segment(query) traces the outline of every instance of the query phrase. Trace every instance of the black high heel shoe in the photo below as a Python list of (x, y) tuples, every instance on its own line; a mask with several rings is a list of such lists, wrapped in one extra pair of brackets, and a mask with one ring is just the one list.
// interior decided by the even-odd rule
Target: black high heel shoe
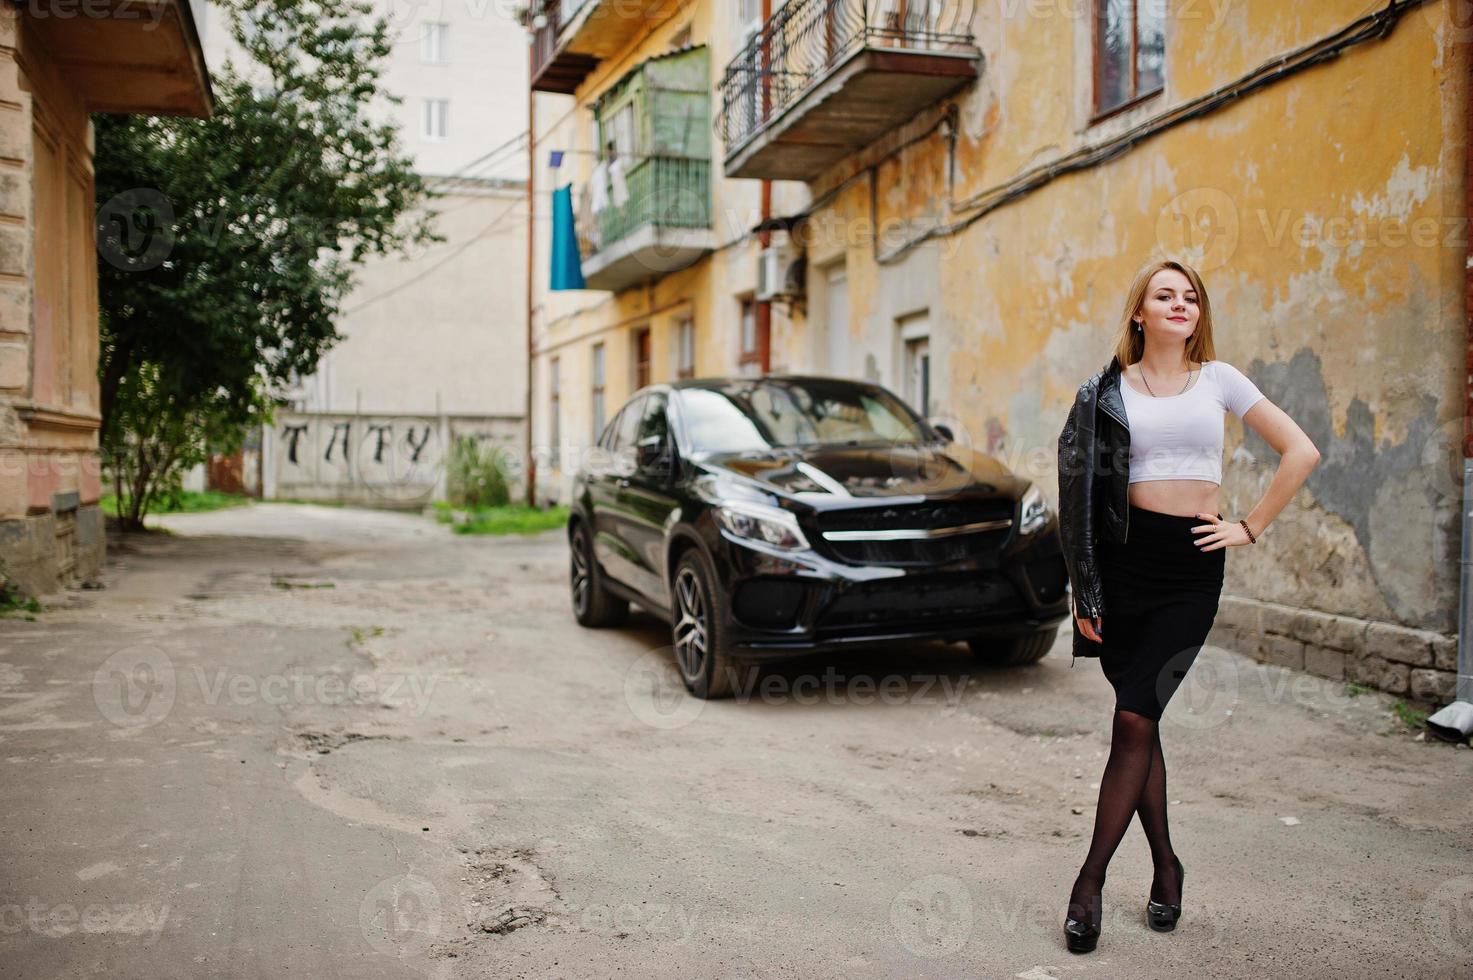
[[(1160, 932), (1169, 932), (1174, 930), (1181, 913), (1181, 903), (1171, 904), (1158, 902), (1148, 898), (1147, 914), (1149, 926), (1152, 930)], [(1184, 869), (1177, 857), (1173, 854), (1173, 861), (1178, 875), (1179, 883), (1178, 894), (1180, 899), (1184, 882)]]
[[(1092, 919), (1080, 920), (1066, 914), (1064, 929), (1067, 948), (1072, 953), (1087, 953), (1095, 950), (1101, 931), (1100, 924), (1102, 917), (1102, 881), (1100, 894), (1095, 897)], [(1071, 901), (1070, 908), (1077, 907)]]

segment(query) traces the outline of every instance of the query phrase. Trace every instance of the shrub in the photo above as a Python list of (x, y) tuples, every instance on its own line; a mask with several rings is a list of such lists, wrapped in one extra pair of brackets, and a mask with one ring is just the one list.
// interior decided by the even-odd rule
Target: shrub
[(496, 447), (483, 447), (477, 438), (462, 435), (454, 443), (449, 461), (447, 475), (447, 491), (451, 503), (465, 508), (480, 508), (506, 506), (510, 501), (510, 486), (503, 459)]

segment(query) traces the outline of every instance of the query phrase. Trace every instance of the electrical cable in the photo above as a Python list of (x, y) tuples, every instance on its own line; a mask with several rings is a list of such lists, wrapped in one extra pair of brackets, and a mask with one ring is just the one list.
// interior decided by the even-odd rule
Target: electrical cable
[(409, 279), (396, 285), (385, 291), (342, 311), (341, 315), (347, 316), (389, 297), (421, 281), (467, 250), (472, 245), (485, 238), (497, 227), (512, 214), (513, 209), (524, 201), (519, 197), (501, 212), (486, 226), (473, 236), (460, 243), (447, 254)]

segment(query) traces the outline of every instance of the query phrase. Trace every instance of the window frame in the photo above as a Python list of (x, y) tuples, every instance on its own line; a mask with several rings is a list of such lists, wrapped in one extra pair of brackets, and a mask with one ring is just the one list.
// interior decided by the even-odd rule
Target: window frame
[[(422, 102), (422, 116), (421, 139), (427, 142), (447, 142), (449, 138), (449, 108), (450, 102), (448, 98), (424, 98)], [(442, 130), (438, 135), (434, 132), (431, 124), (434, 119), (433, 111), (437, 107), (442, 107), (443, 111), (437, 121), (442, 124)]]
[[(1104, 18), (1109, 0), (1092, 0), (1092, 17), (1090, 29), (1091, 63), (1090, 124), (1096, 123), (1136, 107), (1163, 93), (1165, 88), (1165, 65), (1163, 56), (1160, 86), (1143, 92), (1139, 88), (1140, 0), (1130, 0), (1130, 51), (1129, 55), (1130, 75), (1130, 93), (1123, 101), (1106, 108), (1101, 107), (1100, 81)], [(1164, 39), (1167, 28), (1168, 13), (1163, 0), (1161, 31)]]
[(676, 321), (674, 352), (674, 375), (679, 379), (695, 378), (695, 327), (694, 318), (687, 316)]
[(427, 21), (423, 23), (424, 31), (421, 38), (420, 64), (439, 65), (449, 64), (448, 45), (449, 23), (442, 21)]
[(635, 327), (631, 333), (631, 359), (633, 390), (640, 390), (652, 383), (652, 334), (649, 326)]
[[(761, 376), (764, 372), (764, 365), (767, 360), (770, 333), (764, 338), (758, 311), (758, 304), (753, 296), (739, 297), (738, 346), (738, 362), (739, 373)], [(747, 344), (747, 318), (750, 310), (753, 346), (749, 348)]]
[(601, 341), (592, 345), (590, 353), (591, 360), (590, 367), (590, 415), (593, 422), (593, 437), (595, 441), (600, 441), (606, 421), (601, 417), (607, 414), (606, 359), (605, 344)]

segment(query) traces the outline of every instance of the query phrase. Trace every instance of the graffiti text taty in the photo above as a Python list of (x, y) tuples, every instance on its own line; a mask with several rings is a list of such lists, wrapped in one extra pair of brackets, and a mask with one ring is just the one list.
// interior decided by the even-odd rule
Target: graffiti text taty
[(340, 432), (342, 437), (342, 454), (345, 462), (348, 456), (348, 439), (351, 422), (334, 423), (332, 427), (332, 434), (326, 449), (324, 457), (324, 462), (331, 462), (333, 447), (338, 441)]
[(377, 435), (373, 458), (374, 463), (383, 463), (383, 452), (386, 446), (388, 433), (391, 431), (391, 426), (387, 424), (373, 424), (368, 427), (371, 432)]
[(297, 451), (299, 438), (309, 427), (305, 424), (285, 425), (283, 435), (289, 440), (288, 457), (289, 464), (298, 465)]
[(410, 458), (411, 462), (417, 463), (423, 450), (427, 444), (431, 433), (431, 428), (428, 424), (424, 426), (424, 432), (422, 438), (416, 443), (414, 436), (414, 431), (411, 425), (406, 431), (406, 441), (412, 450)]

